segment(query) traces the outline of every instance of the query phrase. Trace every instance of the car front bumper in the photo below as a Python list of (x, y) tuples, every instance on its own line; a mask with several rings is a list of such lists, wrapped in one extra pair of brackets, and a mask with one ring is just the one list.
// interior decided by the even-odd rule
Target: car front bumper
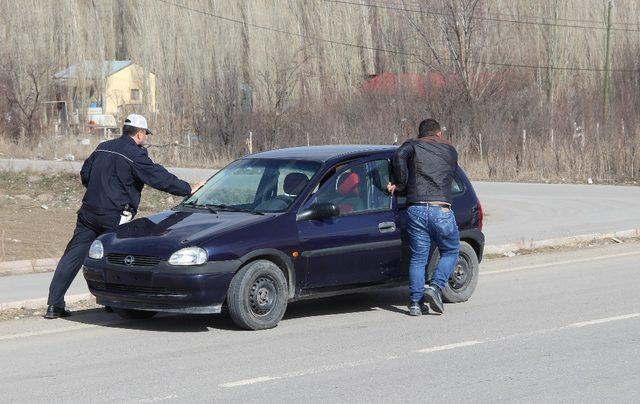
[(150, 268), (109, 264), (104, 260), (95, 260), (87, 259), (82, 269), (91, 293), (97, 298), (97, 303), (117, 308), (184, 313), (219, 313), (226, 297), (228, 288), (235, 272), (240, 265), (240, 261), (226, 261), (210, 262), (202, 266), (184, 267), (175, 267), (162, 262)]

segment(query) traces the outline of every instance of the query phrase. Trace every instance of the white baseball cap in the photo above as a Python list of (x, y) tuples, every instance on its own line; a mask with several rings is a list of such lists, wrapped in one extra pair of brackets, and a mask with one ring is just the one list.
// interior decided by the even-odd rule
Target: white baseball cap
[(127, 125), (138, 128), (146, 130), (147, 135), (148, 134), (152, 134), (152, 133), (149, 129), (147, 124), (147, 120), (142, 116), (137, 114), (129, 114), (125, 120), (125, 125)]

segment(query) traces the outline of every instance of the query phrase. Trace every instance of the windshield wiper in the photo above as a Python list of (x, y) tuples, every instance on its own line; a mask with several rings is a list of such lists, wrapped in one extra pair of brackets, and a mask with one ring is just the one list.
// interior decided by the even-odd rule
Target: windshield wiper
[(201, 205), (207, 207), (211, 209), (215, 209), (227, 211), (238, 212), (243, 212), (258, 215), (264, 215), (264, 212), (259, 211), (255, 211), (248, 209), (221, 204), (204, 204), (206, 205)]
[(198, 201), (197, 200), (186, 203), (181, 203), (177, 206), (183, 206), (191, 208), (200, 209), (207, 209), (211, 211), (211, 213), (217, 214), (217, 211), (211, 206), (213, 205), (206, 204), (202, 205), (195, 203)]

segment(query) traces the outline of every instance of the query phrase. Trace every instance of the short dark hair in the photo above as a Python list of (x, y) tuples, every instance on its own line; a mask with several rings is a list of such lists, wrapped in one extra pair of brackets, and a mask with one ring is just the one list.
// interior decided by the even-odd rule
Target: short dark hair
[(122, 128), (122, 133), (123, 135), (127, 135), (132, 137), (136, 135), (138, 131), (143, 130), (145, 129), (138, 128), (130, 125), (124, 125)]
[(418, 138), (421, 138), (429, 136), (433, 136), (437, 133), (441, 131), (441, 126), (436, 120), (432, 119), (425, 119), (420, 123), (418, 133)]

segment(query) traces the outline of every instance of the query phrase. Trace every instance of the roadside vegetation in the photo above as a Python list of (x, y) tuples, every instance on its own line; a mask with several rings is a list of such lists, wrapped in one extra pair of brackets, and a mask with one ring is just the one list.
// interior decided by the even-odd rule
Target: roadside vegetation
[[(158, 74), (157, 113), (148, 117), (156, 133), (150, 155), (167, 165), (219, 167), (238, 156), (265, 149), (310, 144), (366, 143), (392, 144), (414, 135), (417, 123), (426, 116), (438, 117), (459, 150), (462, 164), (473, 179), (533, 181), (636, 182), (640, 174), (640, 34), (640, 3), (632, 0), (618, 0), (610, 10), (604, 0), (402, 0), (327, 0), (253, 1), (161, 0), (101, 1), (64, 0), (53, 4), (36, 0), (7, 0), (0, 3), (0, 158), (14, 157), (83, 159), (100, 139), (89, 136), (82, 120), (63, 134), (50, 117), (50, 103), (65, 95), (52, 77), (55, 72), (84, 60), (132, 60)], [(80, 105), (88, 98), (94, 84), (80, 80), (75, 98)], [(128, 106), (133, 109), (144, 114), (146, 105)]]

